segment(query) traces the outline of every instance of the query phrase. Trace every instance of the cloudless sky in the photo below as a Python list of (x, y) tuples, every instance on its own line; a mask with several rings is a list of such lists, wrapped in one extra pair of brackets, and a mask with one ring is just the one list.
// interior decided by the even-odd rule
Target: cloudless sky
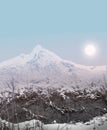
[[(89, 65), (100, 65), (107, 64), (107, 57), (106, 59), (107, 53), (107, 0), (0, 0), (0, 61), (6, 60), (9, 58), (14, 57), (22, 53), (30, 53), (35, 45), (40, 44), (45, 48), (53, 51), (65, 59), (71, 60), (77, 63)], [(83, 53), (83, 48), (86, 42), (87, 41), (93, 41), (99, 49), (99, 52), (97, 56), (93, 58), (86, 57)]]

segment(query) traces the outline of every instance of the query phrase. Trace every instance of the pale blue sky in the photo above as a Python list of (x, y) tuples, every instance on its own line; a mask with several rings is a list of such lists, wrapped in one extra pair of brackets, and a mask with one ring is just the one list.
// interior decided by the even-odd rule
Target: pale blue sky
[[(107, 4), (107, 0), (0, 0), (0, 61), (2, 61), (20, 54), (21, 52), (29, 53), (36, 44), (40, 44), (44, 47), (53, 51), (58, 54), (62, 57), (73, 61), (82, 64), (96, 65), (107, 64), (106, 55), (107, 57)], [(99, 48), (99, 53), (97, 57), (93, 59), (86, 58), (83, 54), (81, 49), (86, 41), (95, 41)]]

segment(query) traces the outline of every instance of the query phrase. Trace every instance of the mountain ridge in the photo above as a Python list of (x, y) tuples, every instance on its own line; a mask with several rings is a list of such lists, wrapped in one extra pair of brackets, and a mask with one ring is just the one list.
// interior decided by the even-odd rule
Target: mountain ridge
[[(0, 63), (0, 77), (1, 91), (3, 86), (6, 86), (5, 88), (7, 89), (7, 85), (6, 85), (8, 81), (9, 83), (13, 78), (16, 82), (16, 85), (18, 89), (23, 88), (29, 84), (28, 86), (30, 87), (37, 88), (42, 87), (43, 89), (46, 88), (51, 88), (51, 87), (56, 89), (59, 88), (72, 91), (75, 91), (75, 89), (87, 89), (88, 91), (92, 91), (90, 90), (91, 88), (94, 92), (97, 89), (99, 89), (105, 84), (106, 80), (106, 66), (86, 66), (74, 63), (70, 61), (64, 60), (58, 56), (54, 53), (45, 49), (39, 45), (37, 46), (36, 46), (30, 54), (24, 55), (26, 54), (21, 54), (21, 55), (17, 57), (4, 62)], [(91, 84), (94, 84), (92, 87)]]
[(60, 123), (68, 123), (72, 121), (79, 122), (81, 121), (84, 122), (88, 121), (94, 117), (98, 116), (102, 116), (103, 114), (107, 113), (107, 91), (106, 70), (106, 66), (96, 67), (92, 67), (76, 64), (70, 61), (64, 60), (52, 52), (38, 46), (31, 51), (31, 53), (27, 55), (23, 54), (9, 61), (4, 62), (0, 67), (0, 116), (1, 118), (10, 122), (17, 123), (34, 119), (40, 120), (44, 123), (51, 123), (55, 120)]

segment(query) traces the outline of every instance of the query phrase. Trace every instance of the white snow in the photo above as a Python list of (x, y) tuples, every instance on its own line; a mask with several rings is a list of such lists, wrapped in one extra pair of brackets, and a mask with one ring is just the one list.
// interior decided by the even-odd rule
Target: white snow
[(73, 62), (64, 60), (52, 52), (47, 50), (47, 49), (42, 48), (40, 45), (35, 47), (31, 53), (26, 55), (25, 54), (21, 54), (21, 55), (17, 57), (4, 62), (0, 63), (0, 92), (4, 91), (9, 89), (7, 85), (8, 82), (8, 84), (14, 79), (15, 84), (16, 88), (22, 92), (22, 88), (24, 90), (25, 87), (29, 88), (32, 87), (34, 91), (40, 87), (44, 89), (43, 90), (46, 88), (54, 88), (56, 89), (61, 88), (62, 92), (64, 90), (68, 90), (72, 91), (81, 90), (85, 89), (90, 92), (91, 91), (98, 90), (103, 86), (105, 86), (107, 81), (106, 78), (106, 66), (86, 66), (74, 63)]
[(4, 120), (0, 120), (0, 126), (4, 126), (5, 123), (7, 127), (9, 126), (12, 130), (12, 126), (14, 126), (14, 130), (18, 130), (18, 127), (21, 130), (26, 130), (26, 128), (29, 128), (31, 130), (107, 130), (107, 114), (101, 117), (97, 117), (90, 121), (91, 122), (82, 123), (80, 122), (75, 124), (71, 122), (72, 123), (65, 124), (67, 123), (61, 124), (56, 123), (56, 121), (53, 121), (53, 124), (44, 124), (37, 120), (26, 121), (18, 124), (14, 124), (7, 122)]

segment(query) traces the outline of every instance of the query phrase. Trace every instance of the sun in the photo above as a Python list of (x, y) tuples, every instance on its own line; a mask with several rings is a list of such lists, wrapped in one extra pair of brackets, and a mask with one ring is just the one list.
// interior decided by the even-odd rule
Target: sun
[(86, 45), (86, 47), (84, 49), (85, 54), (89, 56), (95, 56), (97, 50), (95, 46), (93, 44), (90, 44)]

